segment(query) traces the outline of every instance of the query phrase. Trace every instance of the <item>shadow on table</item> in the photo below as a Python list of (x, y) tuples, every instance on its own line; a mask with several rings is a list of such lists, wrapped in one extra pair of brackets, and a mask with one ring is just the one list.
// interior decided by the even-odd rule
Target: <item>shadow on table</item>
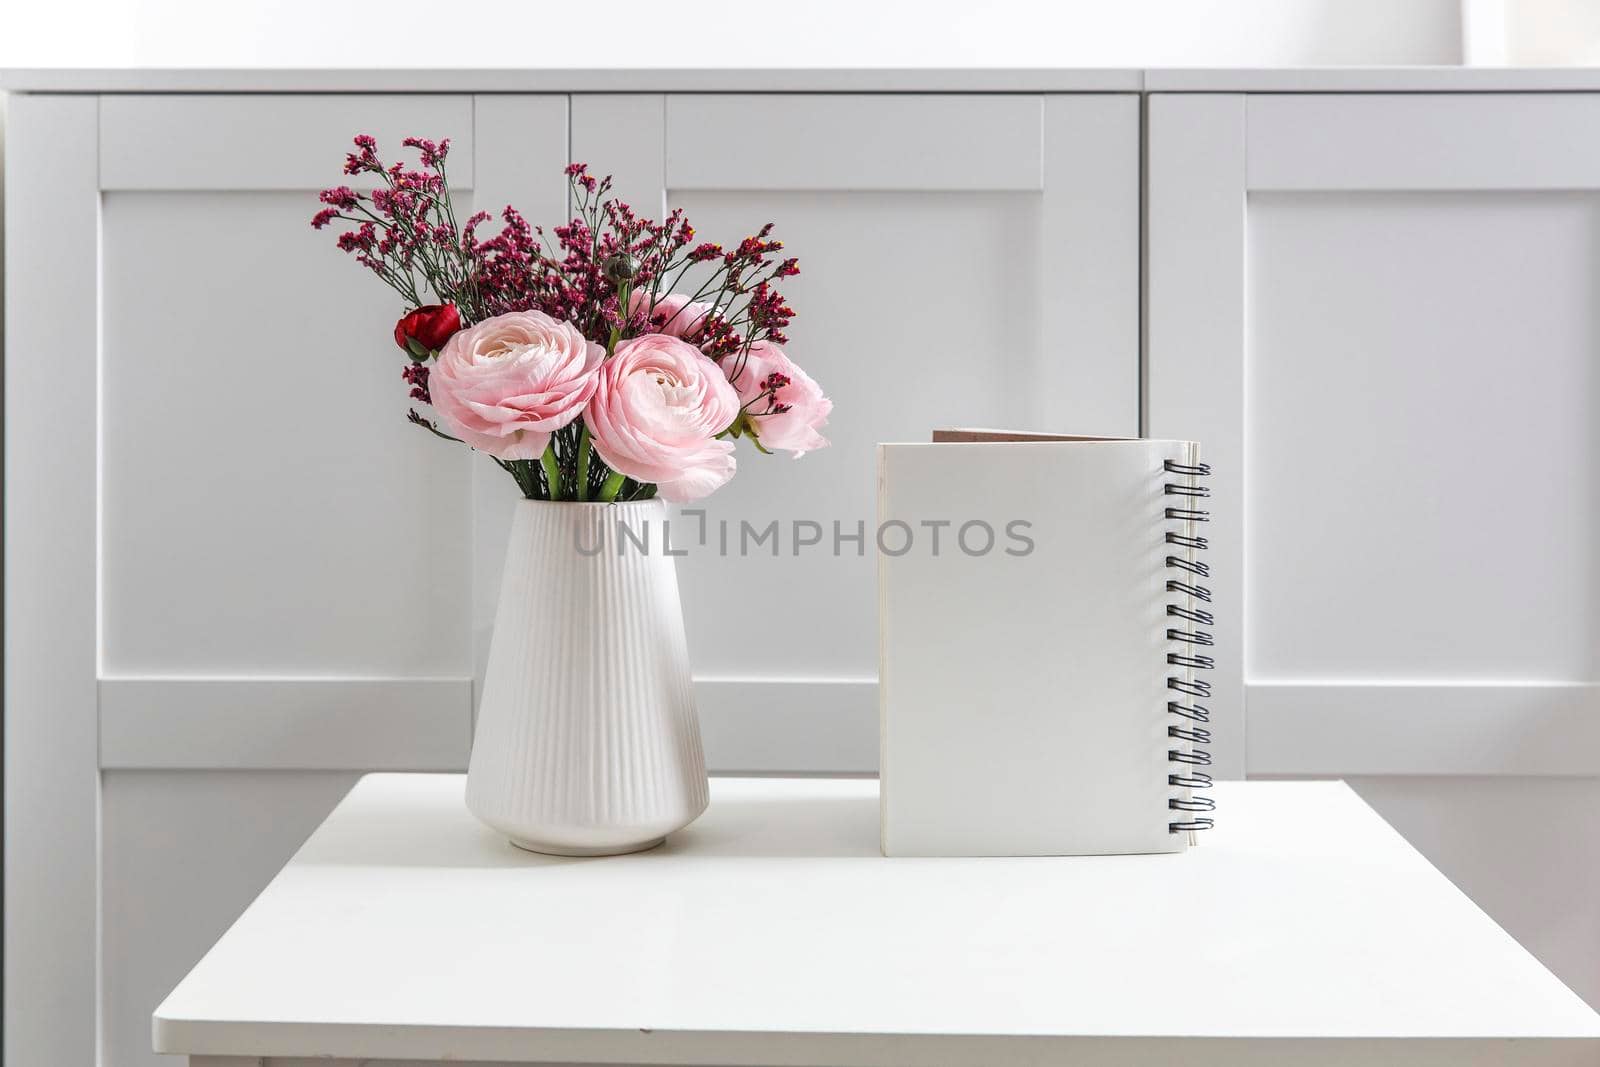
[(576, 858), (549, 856), (523, 851), (472, 817), (463, 804), (441, 804), (427, 798), (385, 797), (382, 804), (364, 804), (357, 795), (309, 839), (294, 859), (295, 865), (460, 868), (520, 868), (597, 862), (643, 864), (671, 857), (775, 858), (861, 857), (878, 855), (878, 804), (875, 791), (871, 796), (824, 798), (715, 799), (705, 815), (653, 851), (618, 857)]
[(657, 853), (704, 856), (838, 858), (879, 855), (879, 805), (875, 790), (871, 796), (824, 798), (778, 798), (759, 800), (713, 801), (713, 810), (686, 829), (669, 837)]

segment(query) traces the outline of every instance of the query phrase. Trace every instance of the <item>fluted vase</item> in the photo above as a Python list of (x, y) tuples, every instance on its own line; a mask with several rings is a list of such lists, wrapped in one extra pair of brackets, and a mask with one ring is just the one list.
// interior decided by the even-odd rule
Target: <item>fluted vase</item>
[(708, 805), (708, 786), (693, 696), (674, 561), (664, 550), (666, 509), (660, 501), (604, 504), (519, 501), (511, 532), (468, 774), (466, 800), (474, 815), (523, 849), (560, 855), (595, 856), (647, 850), (695, 819)]

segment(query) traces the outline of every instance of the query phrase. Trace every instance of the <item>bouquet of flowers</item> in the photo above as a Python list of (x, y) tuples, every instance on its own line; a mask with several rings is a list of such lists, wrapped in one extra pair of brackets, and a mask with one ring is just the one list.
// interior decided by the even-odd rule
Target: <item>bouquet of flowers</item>
[(554, 244), (508, 205), (498, 234), (479, 238), (490, 214), (480, 211), (458, 227), (445, 174), (449, 143), (409, 137), (403, 143), (421, 156), (418, 170), (381, 162), (373, 137), (361, 135), (343, 167), (346, 175), (373, 175), (376, 188), (364, 193), (343, 185), (322, 191), (313, 228), (347, 223), (336, 244), (398, 292), (408, 305), (393, 334), (409, 360), (402, 373), (412, 399), (431, 406), (431, 415), (409, 410), (411, 423), (485, 453), (511, 475), (526, 498), (569, 501), (696, 500), (722, 486), (735, 474), (734, 439), (745, 438), (760, 452), (787, 451), (799, 456), (828, 444), (820, 433), (832, 406), (816, 383), (786, 356), (786, 329), (794, 314), (776, 286), (799, 270), (766, 225), (731, 248), (695, 240), (695, 230), (677, 209), (660, 222), (639, 217), (627, 204), (609, 196), (611, 178), (597, 179), (577, 162), (566, 168), (577, 216), (553, 230)]

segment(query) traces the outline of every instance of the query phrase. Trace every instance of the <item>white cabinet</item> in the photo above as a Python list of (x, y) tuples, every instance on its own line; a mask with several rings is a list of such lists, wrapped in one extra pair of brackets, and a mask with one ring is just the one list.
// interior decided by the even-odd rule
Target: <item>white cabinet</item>
[[(708, 503), (708, 522), (780, 523), (783, 548), (727, 558), (696, 551), (680, 567), (711, 763), (726, 770), (871, 770), (875, 751), (872, 444), (957, 422), (1132, 433), (1138, 425), (1139, 99), (1137, 95), (442, 94), (16, 94), (8, 103), (6, 486), (6, 1050), (8, 1062), (92, 1063), (98, 1035), (105, 1065), (150, 1063), (148, 1013), (322, 816), (356, 771), (463, 767), (514, 489), (493, 465), (407, 426), (400, 357), (387, 338), (400, 306), (308, 223), (318, 188), (335, 183), (351, 135), (370, 131), (391, 151), (407, 133), (454, 139), (450, 173), (464, 203), (494, 211), (509, 201), (546, 225), (566, 217), (564, 164), (575, 157), (614, 171), (638, 209), (684, 206), (705, 238), (732, 242), (771, 219), (806, 271), (786, 290), (799, 311), (790, 348), (836, 399), (831, 448), (796, 462), (742, 452), (746, 474)], [(794, 520), (823, 523), (830, 550), (792, 554)], [(831, 553), (832, 522), (868, 538)]]
[(1217, 467), (1218, 614), (1229, 670), (1220, 687), (1243, 705), (1216, 745), (1236, 772), (1316, 774), (1591, 774), (1600, 724), (1600, 332), (1593, 308), (1600, 283), (1600, 144), (1584, 133), (1600, 121), (1600, 96), (1582, 93), (1505, 95), (1153, 95), (1149, 101), (1148, 430), (1199, 438)]
[[(872, 445), (954, 423), (1200, 438), (1217, 473), (1218, 754), (1224, 774), (1592, 775), (1600, 680), (1600, 325), (1591, 308), (1600, 277), (1600, 96), (1592, 79), (1535, 86), (1592, 92), (1391, 93), (1365, 73), (1301, 96), (1269, 78), (1235, 93), (1200, 76), (1144, 102), (1123, 74), (792, 74), (764, 85), (743, 75), (589, 74), (565, 84), (536, 71), (516, 90), (508, 75), (430, 75), (411, 93), (387, 77), (167, 80), (168, 94), (59, 81), (8, 99), (6, 206), (5, 1050), (9, 1062), (78, 1063), (148, 1064), (148, 1013), (360, 771), (460, 769), (494, 604), (513, 487), (495, 467), (405, 425), (392, 297), (305, 224), (354, 133), (448, 135), (462, 201), (550, 222), (566, 215), (564, 163), (587, 160), (643, 212), (683, 206), (706, 239), (732, 241), (769, 219), (801, 263), (791, 350), (836, 399), (830, 447), (798, 462), (741, 451), (744, 474), (705, 504), (712, 539), (679, 562), (709, 760), (720, 770), (872, 770), (875, 750)], [(778, 548), (718, 554), (721, 523), (779, 526)], [(794, 554), (795, 522), (819, 524), (823, 544)], [(1413, 803), (1416, 826), (1446, 809)]]

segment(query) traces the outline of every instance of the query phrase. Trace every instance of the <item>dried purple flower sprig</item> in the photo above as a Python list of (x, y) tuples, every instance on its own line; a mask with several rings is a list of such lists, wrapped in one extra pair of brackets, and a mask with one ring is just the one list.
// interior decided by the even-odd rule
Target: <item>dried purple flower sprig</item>
[[(783, 344), (793, 313), (776, 284), (799, 273), (797, 260), (777, 256), (783, 247), (769, 223), (730, 250), (711, 242), (694, 243), (695, 230), (678, 208), (660, 222), (640, 217), (629, 205), (611, 196), (612, 178), (596, 178), (579, 162), (565, 168), (575, 215), (548, 236), (509, 205), (500, 212), (500, 232), (480, 239), (478, 230), (493, 217), (481, 210), (457, 227), (445, 169), (451, 143), (410, 137), (402, 142), (419, 153), (417, 169), (381, 162), (374, 137), (361, 134), (343, 166), (346, 176), (373, 175), (378, 185), (368, 194), (344, 185), (321, 191), (322, 207), (310, 221), (317, 230), (342, 221), (352, 227), (339, 234), (336, 244), (398, 292), (416, 315), (458, 314), (457, 329), (509, 312), (533, 310), (570, 322), (610, 356), (620, 342), (651, 332), (681, 335), (736, 380), (755, 343)], [(614, 475), (591, 449), (581, 419), (553, 433), (549, 463), (496, 459), (516, 480), (526, 497), (591, 500)], [(775, 395), (789, 381), (779, 374), (761, 383), (761, 393), (744, 404), (727, 434), (755, 438), (753, 417), (788, 411)], [(408, 342), (412, 360), (402, 373), (413, 400), (429, 404), (429, 346)], [(655, 487), (626, 480), (615, 499), (640, 499), (652, 495)], [(439, 436), (456, 440), (414, 409), (407, 419)], [(678, 288), (692, 278), (699, 283), (686, 299)], [(670, 293), (676, 303), (657, 305)]]
[(646, 312), (698, 267), (707, 269), (689, 300), (708, 302), (715, 310), (697, 324), (696, 340), (704, 354), (717, 361), (746, 352), (757, 341), (787, 342), (785, 330), (794, 314), (774, 284), (799, 273), (797, 259), (775, 257), (784, 245), (771, 237), (771, 223), (730, 250), (711, 242), (692, 244), (696, 232), (679, 208), (659, 222), (641, 217), (626, 203), (610, 196), (612, 178), (595, 178), (581, 162), (566, 167), (576, 216), (552, 230), (554, 245), (510, 205), (501, 211), (502, 230), (481, 240), (477, 232), (492, 216), (480, 210), (458, 228), (448, 193), (446, 162), (451, 142), (409, 137), (402, 144), (419, 152), (419, 169), (381, 162), (374, 138), (361, 134), (343, 166), (347, 175), (372, 174), (382, 183), (369, 194), (344, 185), (321, 191), (322, 208), (311, 220), (317, 230), (341, 220), (354, 226), (338, 236), (337, 245), (379, 276), (414, 307), (436, 302), (456, 305), (466, 326), (506, 311), (535, 309), (573, 323), (591, 340), (613, 349), (617, 341), (671, 326), (648, 321)]
[[(368, 194), (345, 185), (323, 190), (319, 198), (326, 206), (313, 217), (311, 225), (319, 230), (336, 220), (353, 223), (355, 228), (339, 234), (338, 248), (353, 255), (416, 307), (434, 302), (455, 304), (464, 313), (477, 310), (476, 272), (471, 251), (461, 240), (448, 190), (446, 162), (451, 142), (410, 137), (402, 143), (419, 151), (422, 169), (410, 170), (398, 162), (385, 166), (378, 157), (375, 138), (361, 134), (354, 139), (357, 151), (347, 154), (344, 171), (347, 176), (373, 174), (380, 183)], [(437, 301), (423, 298), (430, 291)]]

